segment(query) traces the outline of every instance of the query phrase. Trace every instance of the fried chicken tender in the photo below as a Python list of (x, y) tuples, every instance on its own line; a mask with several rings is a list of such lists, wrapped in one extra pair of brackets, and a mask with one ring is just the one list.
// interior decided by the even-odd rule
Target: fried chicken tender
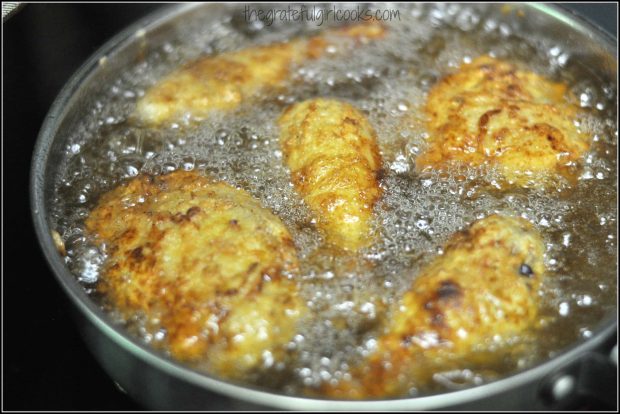
[(321, 57), (332, 40), (348, 38), (361, 42), (382, 38), (385, 34), (385, 27), (375, 21), (367, 23), (329, 30), (322, 35), (262, 46), (253, 47), (199, 59), (170, 74), (155, 85), (138, 101), (136, 111), (137, 117), (143, 122), (154, 125), (181, 118), (188, 113), (195, 119), (203, 118), (213, 111), (228, 111), (236, 109), (243, 102), (253, 98), (262, 91), (281, 86), (288, 76), (291, 68), (303, 61)]
[(519, 69), (516, 65), (487, 56), (480, 56), (469, 64), (465, 64), (456, 72), (443, 78), (430, 90), (425, 109), (427, 114), (430, 139), (428, 150), (417, 158), (416, 169), (440, 168), (454, 162), (476, 166), (486, 164), (497, 167), (508, 182), (520, 187), (548, 187), (558, 174), (572, 180), (571, 167), (589, 149), (589, 137), (579, 132), (574, 124), (578, 108), (565, 100), (566, 84), (552, 82), (532, 72)]
[(432, 380), (432, 374), (441, 371), (476, 366), (486, 367), (512, 352), (521, 352), (519, 346), (534, 330), (537, 320), (539, 298), (537, 291), (544, 277), (544, 245), (540, 236), (530, 223), (523, 219), (494, 215), (476, 222), (469, 228), (454, 235), (445, 246), (445, 251), (422, 270), (402, 299), (384, 335), (378, 338), (376, 350), (365, 363), (365, 367), (354, 371), (352, 380), (328, 390), (328, 394), (341, 398), (360, 398), (405, 395), (411, 387), (427, 384)]
[(293, 278), (298, 271), (296, 251), (290, 233), (279, 219), (246, 192), (221, 182), (215, 182), (195, 172), (178, 171), (164, 176), (141, 175), (104, 195), (86, 221), (86, 228), (107, 250), (108, 264), (100, 279), (99, 289), (125, 318), (145, 316), (152, 330), (164, 329), (167, 333), (166, 344), (172, 356), (183, 361), (207, 361), (214, 372), (233, 379), (260, 367), (265, 353), (269, 352), (277, 360), (285, 357), (284, 345), (294, 336), (296, 322), (304, 310)]
[(381, 190), (378, 183), (377, 176), (381, 163), (375, 132), (365, 116), (350, 104), (332, 99), (317, 98), (298, 103), (286, 109), (279, 120), (280, 134), (280, 144), (291, 172), (294, 185), (310, 208), (316, 215), (318, 225), (326, 234), (328, 242), (340, 248), (354, 251), (368, 244), (374, 205), (381, 195)]

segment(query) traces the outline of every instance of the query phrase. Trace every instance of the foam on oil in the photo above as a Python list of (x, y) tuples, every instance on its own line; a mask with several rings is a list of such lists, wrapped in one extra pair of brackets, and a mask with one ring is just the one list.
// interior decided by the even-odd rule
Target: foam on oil
[[(151, 84), (177, 66), (198, 56), (262, 44), (317, 30), (312, 24), (281, 24), (268, 27), (245, 22), (236, 15), (212, 25), (202, 24), (199, 12), (181, 27), (165, 43), (152, 45), (148, 56), (118, 76), (71, 137), (55, 192), (53, 219), (65, 245), (67, 265), (97, 301), (96, 283), (105, 264), (105, 246), (97, 249), (84, 234), (83, 221), (102, 193), (141, 173), (160, 174), (180, 169), (195, 169), (248, 191), (281, 218), (293, 235), (302, 265), (302, 293), (311, 311), (288, 346), (297, 352), (297, 359), (288, 365), (274, 364), (267, 354), (264, 361), (273, 379), (259, 384), (293, 394), (347, 377), (349, 369), (373, 351), (381, 325), (415, 277), (419, 268), (442, 251), (441, 246), (452, 234), (478, 219), (495, 212), (519, 215), (534, 223), (547, 241), (548, 282), (544, 288), (544, 316), (551, 318), (538, 344), (521, 360), (507, 362), (492, 372), (478, 372), (466, 369), (435, 374), (432, 384), (420, 384), (411, 393), (438, 392), (482, 383), (549, 358), (567, 345), (590, 336), (601, 319), (614, 309), (616, 300), (616, 219), (616, 85), (584, 76), (578, 60), (571, 58), (575, 52), (547, 39), (519, 32), (517, 23), (511, 24), (478, 6), (454, 5), (400, 5), (401, 21), (390, 21), (388, 38), (361, 47), (350, 44), (341, 45), (339, 53), (302, 64), (294, 69), (288, 86), (280, 95), (256, 97), (256, 101), (228, 114), (217, 113), (199, 124), (190, 119), (158, 128), (143, 127), (130, 120), (136, 101)], [(553, 191), (502, 188), (501, 179), (491, 170), (460, 169), (446, 173), (415, 173), (415, 158), (424, 148), (427, 136), (420, 111), (429, 88), (444, 74), (484, 53), (522, 62), (541, 74), (567, 82), (583, 111), (578, 123), (593, 139), (592, 151), (585, 157), (578, 184), (572, 189), (560, 184)], [(325, 248), (312, 215), (294, 189), (280, 149), (276, 121), (285, 106), (315, 96), (329, 96), (348, 100), (362, 110), (376, 129), (383, 158), (383, 197), (375, 209), (375, 243), (354, 257)], [(165, 331), (140, 316), (124, 323), (146, 343), (165, 344)], [(493, 183), (496, 189), (481, 185), (482, 181)]]

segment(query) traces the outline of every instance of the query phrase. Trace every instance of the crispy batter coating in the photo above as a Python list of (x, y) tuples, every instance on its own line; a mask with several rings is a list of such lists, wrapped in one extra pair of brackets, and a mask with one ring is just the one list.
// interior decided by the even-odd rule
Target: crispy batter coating
[(384, 396), (406, 395), (409, 388), (429, 382), (436, 371), (455, 369), (459, 367), (491, 364), (511, 352), (518, 352), (519, 342), (523, 343), (536, 325), (539, 299), (537, 292), (544, 276), (544, 243), (532, 225), (524, 219), (493, 215), (476, 222), (469, 228), (454, 235), (445, 247), (444, 254), (439, 256), (421, 271), (410, 290), (405, 294), (384, 335), (378, 338), (377, 349), (365, 363), (366, 367), (355, 370), (353, 379), (327, 391), (330, 395), (342, 398), (362, 398)]
[(430, 91), (425, 108), (428, 118), (428, 129), (431, 136), (428, 149), (416, 161), (416, 169), (439, 168), (453, 162), (476, 166), (487, 164), (498, 167), (503, 176), (515, 185), (525, 187), (549, 186), (554, 178), (559, 174), (572, 179), (571, 167), (589, 149), (589, 138), (578, 131), (574, 123), (578, 108), (565, 100), (566, 84), (552, 82), (532, 72), (520, 69), (513, 64), (482, 55), (469, 64), (465, 64), (456, 72), (443, 78)]
[(365, 116), (350, 104), (338, 100), (318, 98), (305, 101), (287, 108), (279, 120), (281, 146), (292, 175), (292, 181), (307, 204), (316, 215), (318, 225), (326, 233), (328, 242), (345, 249), (356, 250), (368, 243), (374, 204), (379, 199), (381, 192), (377, 178), (381, 163), (375, 132)]
[(109, 257), (107, 267), (101, 277), (99, 288), (126, 318), (145, 315), (154, 330), (162, 328), (167, 332), (167, 345), (173, 357), (186, 361), (201, 361), (207, 358), (212, 369), (220, 375), (234, 378), (260, 366), (267, 351), (275, 358), (284, 357), (284, 344), (294, 336), (296, 320), (304, 312), (293, 277), (298, 270), (296, 252), (291, 236), (280, 220), (247, 193), (221, 182), (214, 182), (195, 172), (178, 171), (164, 176), (142, 175), (104, 195), (86, 221), (86, 227), (99, 243), (105, 243)]
[(347, 27), (329, 30), (325, 33), (316, 37), (295, 39), (291, 41), (249, 48), (199, 59), (170, 74), (146, 92), (145, 96), (138, 101), (136, 111), (138, 118), (145, 123), (157, 125), (167, 121), (179, 119), (188, 114), (199, 120), (213, 111), (226, 111), (233, 110), (246, 100), (251, 99), (264, 90), (281, 86), (284, 80), (288, 77), (291, 67), (306, 60), (317, 58), (324, 54), (327, 46), (333, 40), (340, 38), (350, 38), (360, 42), (381, 38), (385, 35), (385, 27), (374, 21)]

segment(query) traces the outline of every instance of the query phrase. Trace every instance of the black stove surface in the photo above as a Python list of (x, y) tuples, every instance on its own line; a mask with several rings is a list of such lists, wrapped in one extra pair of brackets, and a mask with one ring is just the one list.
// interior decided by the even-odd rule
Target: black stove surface
[[(3, 150), (3, 187), (4, 191), (3, 264), (3, 410), (78, 410), (139, 410), (144, 409), (118, 389), (112, 379), (101, 369), (84, 344), (71, 317), (71, 304), (51, 273), (41, 253), (33, 231), (28, 196), (30, 162), (35, 141), (44, 117), (60, 89), (76, 69), (109, 38), (140, 17), (161, 6), (156, 4), (29, 4), (3, 24)], [(609, 32), (616, 35), (617, 4), (572, 4), (564, 5), (594, 19)], [(585, 404), (575, 409), (595, 409), (596, 406)]]
[(44, 118), (59, 90), (78, 67), (108, 39), (134, 21), (159, 6), (155, 4), (28, 4), (3, 24), (4, 89), (3, 94), (4, 122), (3, 129), (4, 249), (3, 302), (3, 409), (11, 410), (141, 410), (140, 406), (119, 390), (90, 354), (71, 319), (72, 305), (54, 278), (43, 257), (34, 234), (30, 212), (28, 195), (30, 162), (35, 141)]

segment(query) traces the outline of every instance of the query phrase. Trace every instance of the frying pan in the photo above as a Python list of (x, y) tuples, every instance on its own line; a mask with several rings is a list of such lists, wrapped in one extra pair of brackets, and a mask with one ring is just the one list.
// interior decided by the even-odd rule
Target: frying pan
[[(157, 409), (257, 409), (272, 408), (314, 410), (384, 410), (459, 409), (481, 410), (488, 409), (543, 409), (567, 407), (576, 398), (591, 396), (602, 399), (610, 406), (616, 406), (617, 370), (607, 357), (608, 349), (616, 342), (617, 318), (614, 313), (601, 321), (590, 338), (578, 340), (549, 361), (494, 382), (473, 388), (431, 396), (381, 401), (337, 401), (296, 397), (270, 392), (251, 386), (240, 386), (193, 370), (158, 354), (115, 325), (110, 318), (87, 294), (65, 265), (55, 246), (51, 234), (50, 210), (53, 198), (53, 185), (60, 172), (62, 154), (71, 130), (91, 106), (99, 88), (107, 84), (143, 52), (142, 35), (154, 42), (164, 38), (185, 17), (198, 11), (205, 14), (205, 26), (228, 14), (232, 5), (209, 4), (168, 7), (146, 17), (114, 37), (90, 58), (67, 83), (53, 104), (42, 126), (34, 152), (31, 174), (31, 204), (35, 229), (43, 252), (57, 280), (74, 304), (76, 321), (88, 346), (109, 375), (131, 396), (149, 407)], [(544, 30), (546, 36), (556, 38), (560, 44), (570, 42), (581, 50), (581, 56), (593, 72), (606, 74), (612, 79), (616, 79), (617, 63), (614, 39), (590, 24), (558, 8), (546, 5), (524, 5), (528, 16), (525, 29), (534, 32)]]

